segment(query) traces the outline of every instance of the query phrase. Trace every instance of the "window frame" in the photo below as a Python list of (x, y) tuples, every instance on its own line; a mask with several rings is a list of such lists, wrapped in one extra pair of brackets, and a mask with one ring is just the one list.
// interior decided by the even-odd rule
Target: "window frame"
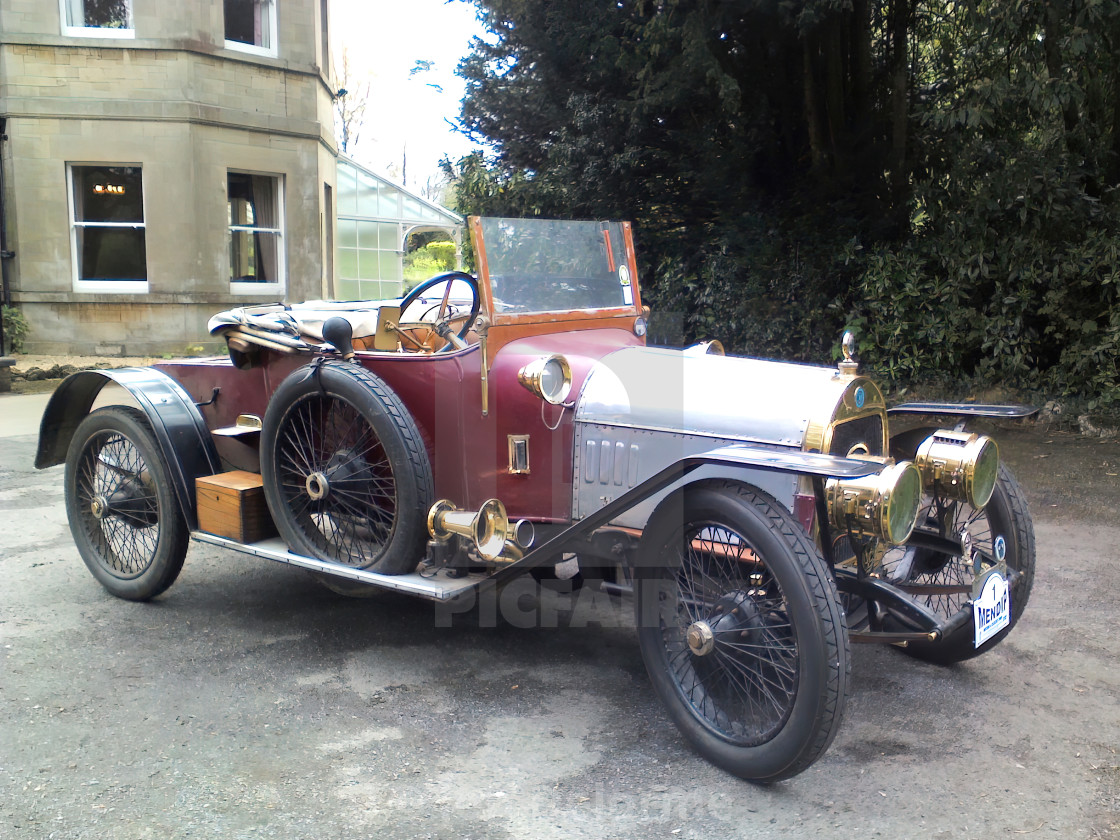
[(74, 26), (69, 24), (67, 8), (70, 0), (58, 0), (59, 4), (61, 30), (63, 35), (67, 37), (81, 37), (104, 38), (132, 39), (136, 38), (133, 10), (133, 0), (128, 0), (128, 27), (122, 28), (87, 26)]
[[(269, 22), (269, 47), (264, 47), (236, 40), (224, 39), (224, 48), (263, 57), (278, 58), (278, 52), (277, 46), (278, 40), (278, 0), (254, 0), (254, 2), (266, 3), (270, 7)], [(223, 3), (223, 37), (226, 33), (226, 23)]]
[[(265, 172), (234, 168), (226, 168), (226, 237), (227, 257), (232, 244), (232, 233), (237, 232), (258, 232), (271, 233), (277, 235), (277, 259), (276, 272), (277, 280), (271, 282), (237, 281), (231, 275), (228, 280), (231, 294), (246, 295), (285, 293), (287, 285), (286, 228), (286, 187), (284, 173)], [(229, 176), (234, 174), (270, 178), (275, 181), (277, 228), (267, 228), (260, 225), (242, 225), (229, 223)]]
[[(106, 162), (66, 161), (66, 187), (70, 234), (72, 288), (75, 293), (86, 293), (147, 294), (150, 289), (150, 274), (148, 270), (147, 251), (147, 192), (144, 188), (143, 165), (139, 162)], [(126, 167), (139, 169), (141, 182), (141, 206), (144, 220), (140, 223), (98, 222), (78, 221), (76, 217), (74, 167)], [(87, 228), (118, 228), (143, 230), (145, 241), (145, 273), (149, 275), (149, 280), (85, 280), (81, 278), (81, 259), (78, 244), (78, 230)]]

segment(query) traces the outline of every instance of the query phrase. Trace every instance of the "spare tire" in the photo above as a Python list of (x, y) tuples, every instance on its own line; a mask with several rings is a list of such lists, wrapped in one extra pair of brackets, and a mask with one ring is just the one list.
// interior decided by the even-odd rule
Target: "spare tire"
[(426, 514), (434, 498), (431, 464), (419, 430), (401, 400), (383, 380), (358, 365), (327, 360), (296, 369), (281, 384), (270, 401), (262, 426), (261, 463), (265, 497), (279, 532), (293, 552), (384, 574), (403, 574), (413, 571), (422, 557), (427, 536)]

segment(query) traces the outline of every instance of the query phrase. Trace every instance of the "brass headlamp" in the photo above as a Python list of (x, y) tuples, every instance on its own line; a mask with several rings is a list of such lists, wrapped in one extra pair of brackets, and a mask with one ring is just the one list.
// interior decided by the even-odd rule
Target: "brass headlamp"
[(982, 509), (991, 498), (998, 477), (999, 457), (997, 445), (991, 438), (976, 433), (939, 430), (924, 441), (917, 450), (915, 463), (921, 472), (924, 492), (932, 493), (935, 487), (943, 498), (966, 502), (976, 509)]
[(831, 525), (842, 530), (850, 529), (866, 536), (875, 536), (895, 546), (904, 543), (915, 526), (922, 494), (922, 475), (912, 462), (901, 462), (889, 465), (878, 474), (845, 480), (831, 479), (826, 484), (826, 499)]
[(521, 385), (539, 397), (554, 405), (563, 404), (571, 389), (572, 383), (572, 373), (570, 365), (565, 357), (559, 353), (539, 358), (525, 365), (518, 371), (518, 380)]

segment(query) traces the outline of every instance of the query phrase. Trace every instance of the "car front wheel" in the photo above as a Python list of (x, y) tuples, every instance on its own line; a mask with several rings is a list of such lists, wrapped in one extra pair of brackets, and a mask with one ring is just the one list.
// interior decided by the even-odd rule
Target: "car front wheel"
[(641, 653), (656, 693), (685, 739), (707, 760), (738, 777), (760, 782), (774, 782), (801, 773), (826, 751), (838, 728), (846, 698), (850, 664), (847, 632), (835, 585), (814, 544), (784, 507), (766, 494), (736, 483), (703, 483), (668, 498), (656, 511), (642, 538), (635, 576), (635, 607)]
[[(987, 652), (1005, 638), (1024, 611), (1032, 588), (1035, 570), (1035, 540), (1032, 521), (1023, 491), (1011, 471), (1001, 464), (994, 493), (985, 508), (977, 509), (963, 501), (940, 505), (926, 497), (919, 517), (919, 527), (955, 538), (967, 533), (972, 546), (981, 550), (990, 557), (1002, 555), (1007, 566), (1016, 576), (1010, 587), (1011, 609), (1009, 626), (976, 648), (972, 623), (967, 623), (936, 642), (910, 642), (903, 651), (917, 658), (941, 664), (953, 664)], [(883, 558), (884, 573), (892, 583), (906, 588), (918, 602), (946, 620), (969, 605), (976, 576), (973, 560), (960, 554), (944, 554), (909, 546), (889, 550)]]

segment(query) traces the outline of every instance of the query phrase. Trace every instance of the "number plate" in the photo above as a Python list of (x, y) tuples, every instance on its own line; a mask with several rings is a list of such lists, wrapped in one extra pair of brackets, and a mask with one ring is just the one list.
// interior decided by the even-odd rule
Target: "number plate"
[(991, 569), (977, 583), (979, 595), (973, 598), (974, 642), (977, 648), (1010, 625), (1011, 609), (1010, 596), (1010, 588), (1005, 578), (998, 569)]

